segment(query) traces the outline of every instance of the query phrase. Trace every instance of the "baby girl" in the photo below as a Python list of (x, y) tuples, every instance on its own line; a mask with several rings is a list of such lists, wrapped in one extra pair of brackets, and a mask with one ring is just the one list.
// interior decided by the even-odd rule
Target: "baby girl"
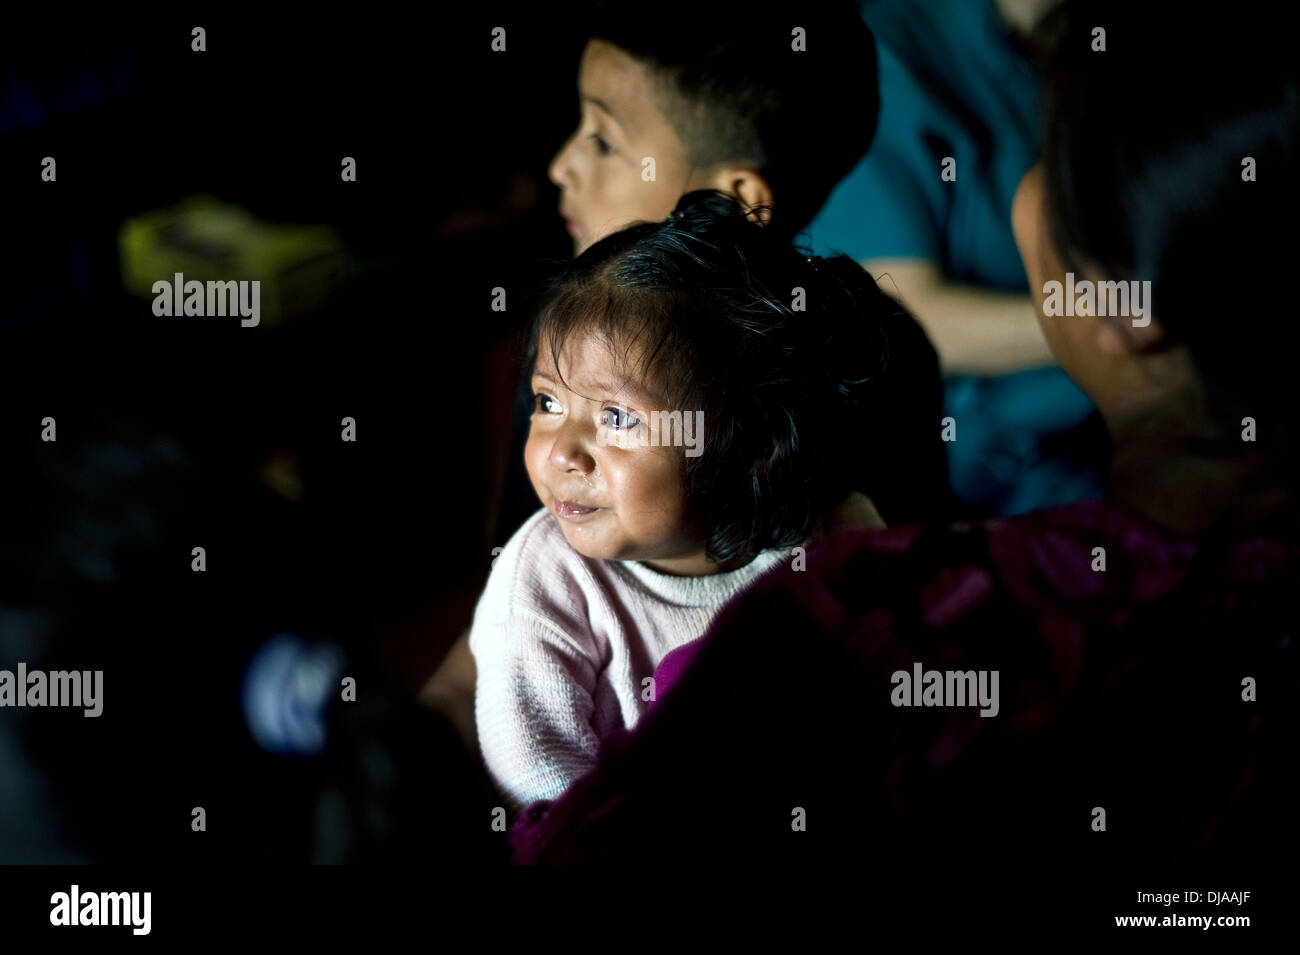
[[(701, 191), (686, 195), (666, 222), (635, 225), (598, 242), (554, 276), (537, 300), (525, 364), (536, 397), (525, 454), (528, 474), (543, 507), (512, 537), (497, 558), (475, 612), (469, 643), (477, 668), (475, 715), (485, 764), (512, 813), (537, 800), (555, 798), (595, 764), (600, 741), (611, 729), (633, 727), (654, 697), (653, 669), (668, 652), (701, 636), (724, 604), (818, 535), (840, 525), (881, 526), (866, 493), (899, 484), (892, 455), (873, 453), (873, 427), (930, 411), (898, 402), (893, 375), (917, 365), (907, 350), (927, 347), (911, 319), (850, 259), (810, 259), (753, 222), (725, 195)], [(914, 425), (938, 438), (938, 423), (928, 418)]]

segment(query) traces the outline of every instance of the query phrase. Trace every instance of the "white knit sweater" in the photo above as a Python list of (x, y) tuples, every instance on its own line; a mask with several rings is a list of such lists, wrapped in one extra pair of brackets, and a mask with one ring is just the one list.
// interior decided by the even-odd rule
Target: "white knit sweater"
[(475, 611), (469, 642), (477, 667), (475, 710), (480, 744), (486, 766), (512, 814), (535, 800), (555, 798), (595, 764), (599, 742), (612, 728), (633, 727), (648, 706), (649, 679), (666, 653), (701, 636), (725, 602), (788, 556), (782, 549), (766, 550), (747, 565), (732, 572), (692, 577), (666, 575), (640, 562), (593, 559), (582, 556), (567, 543), (557, 519), (543, 507), (524, 524), (499, 554)]

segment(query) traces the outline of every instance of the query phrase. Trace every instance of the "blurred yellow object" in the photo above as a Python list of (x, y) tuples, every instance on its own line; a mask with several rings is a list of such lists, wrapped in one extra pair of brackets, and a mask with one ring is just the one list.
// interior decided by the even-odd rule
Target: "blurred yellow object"
[(169, 208), (149, 211), (126, 221), (118, 233), (124, 286), (133, 295), (153, 299), (155, 281), (171, 282), (174, 272), (203, 282), (261, 280), (261, 321), (273, 325), (319, 308), (340, 285), (345, 258), (341, 239), (331, 227), (320, 225), (286, 225), (261, 221), (246, 210), (206, 195), (194, 195)]
[(285, 500), (296, 503), (303, 499), (303, 475), (297, 458), (292, 452), (285, 450), (276, 450), (269, 453), (258, 466), (257, 477), (261, 484)]

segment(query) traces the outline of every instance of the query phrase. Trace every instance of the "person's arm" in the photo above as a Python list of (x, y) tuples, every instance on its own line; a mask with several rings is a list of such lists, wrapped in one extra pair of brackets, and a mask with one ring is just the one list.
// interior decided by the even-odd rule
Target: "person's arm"
[(455, 728), (467, 749), (473, 753), (479, 752), (474, 710), (476, 671), (474, 658), (469, 647), (469, 631), (467, 627), (452, 646), (435, 672), (420, 692), (419, 701), (447, 717)]
[(474, 624), (469, 643), (478, 669), (474, 703), (479, 742), (485, 765), (512, 813), (538, 800), (557, 798), (572, 782), (595, 765), (600, 742), (592, 724), (595, 709), (596, 665), (581, 648), (547, 621), (532, 615), (516, 613), (500, 623)]
[(1055, 363), (1039, 326), (1036, 311), (1028, 295), (1000, 292), (950, 281), (936, 263), (919, 259), (866, 259), (860, 263), (886, 292), (899, 298), (921, 324), (934, 346), (944, 373), (996, 375)]

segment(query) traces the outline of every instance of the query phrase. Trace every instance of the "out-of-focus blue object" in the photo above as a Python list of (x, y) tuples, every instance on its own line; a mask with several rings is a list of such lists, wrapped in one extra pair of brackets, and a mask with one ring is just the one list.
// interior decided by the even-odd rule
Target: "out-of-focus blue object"
[(121, 98), (132, 92), (140, 83), (139, 51), (132, 49), (118, 50), (113, 43), (105, 42), (102, 49), (75, 49), (67, 52), (62, 62), (42, 63), (37, 74), (24, 75), (17, 67), (7, 64), (0, 78), (0, 135), (40, 128), (44, 124)]
[[(952, 281), (1007, 292), (1028, 292), (1028, 282), (1011, 229), (1011, 204), (1017, 185), (1038, 157), (1038, 100), (1042, 81), (1022, 54), (992, 0), (866, 0), (860, 8), (878, 43), (880, 104), (878, 131), (869, 151), (837, 187), (809, 230), (809, 242), (817, 254), (845, 253), (856, 259), (919, 259), (937, 264)], [(944, 414), (957, 420), (957, 440), (947, 445), (950, 481), (964, 517), (1004, 517), (1102, 495), (1105, 452), (1095, 406), (1057, 366), (998, 376), (950, 375), (945, 382)], [(955, 159), (956, 181), (945, 181), (939, 173), (945, 156)]]
[[(1010, 224), (1011, 199), (1022, 177), (1038, 158), (1038, 100), (1042, 81), (1020, 52), (991, 0), (871, 0), (861, 5), (862, 15), (878, 41), (880, 106), (876, 138), (855, 169), (840, 182), (809, 230), (809, 239), (818, 255), (838, 251), (857, 259), (922, 259), (937, 263), (951, 280), (1004, 291), (1026, 291), (1027, 280)], [(956, 181), (945, 181), (940, 174), (944, 157), (954, 158)]]
[(248, 663), (243, 682), (243, 713), (250, 732), (259, 745), (271, 752), (281, 754), (312, 755), (323, 750), (326, 740), (325, 714), (345, 667), (345, 657), (340, 648), (328, 643), (309, 643), (296, 635), (285, 633), (276, 636), (260, 647)]
[(980, 518), (1012, 516), (1080, 500), (1105, 496), (1100, 463), (1105, 457), (1104, 430), (1090, 400), (1058, 367), (1052, 366), (991, 377), (952, 375), (945, 379), (944, 413), (957, 421), (957, 440), (948, 445), (949, 478), (967, 515)]

